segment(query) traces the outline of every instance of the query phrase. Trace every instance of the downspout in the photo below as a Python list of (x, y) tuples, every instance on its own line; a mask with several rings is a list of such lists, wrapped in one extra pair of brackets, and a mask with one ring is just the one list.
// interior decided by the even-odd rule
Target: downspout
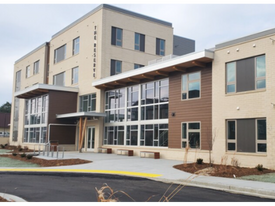
[(48, 143), (50, 143), (50, 127), (53, 126), (77, 126), (77, 124), (62, 124), (50, 123), (48, 126)]

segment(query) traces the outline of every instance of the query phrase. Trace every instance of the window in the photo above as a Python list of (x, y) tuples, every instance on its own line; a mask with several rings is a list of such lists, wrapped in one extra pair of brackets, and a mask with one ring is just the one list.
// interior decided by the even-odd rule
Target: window
[(77, 84), (78, 82), (78, 69), (79, 71), (78, 67), (76, 67), (72, 69), (72, 84)]
[(156, 41), (156, 54), (159, 55), (164, 56), (165, 54), (165, 40), (157, 38)]
[(113, 90), (107, 91), (105, 95), (105, 108), (106, 116), (105, 121), (106, 123), (115, 122), (124, 122), (125, 120), (125, 88), (121, 88), (123, 89)]
[(152, 124), (148, 125), (141, 125), (141, 131), (140, 142), (140, 146), (148, 146), (163, 147), (167, 147), (168, 145), (168, 124)]
[(228, 63), (227, 66), (227, 93), (235, 92), (236, 82), (236, 62), (231, 62), (233, 63)]
[(182, 95), (181, 99), (183, 100), (188, 99), (198, 98), (200, 97), (201, 83), (201, 73), (199, 72), (195, 72), (197, 73), (193, 73), (182, 75)]
[(168, 118), (168, 113), (169, 91), (169, 80), (167, 79), (163, 79), (163, 80), (142, 84), (141, 89), (142, 89), (141, 94), (141, 120), (166, 119)]
[(56, 49), (55, 48), (54, 55), (54, 63), (57, 63), (65, 59), (66, 55), (66, 44), (62, 46)]
[(113, 45), (120, 46), (121, 48), (122, 44), (122, 29), (114, 27), (112, 27), (111, 43)]
[(121, 73), (122, 69), (122, 62), (117, 60), (111, 60), (111, 76), (114, 75)]
[(15, 91), (19, 91), (21, 87), (21, 69), (20, 71), (16, 72), (16, 76), (15, 87)]
[(80, 39), (79, 37), (78, 37), (74, 39), (73, 42), (73, 55), (75, 55), (79, 53), (79, 45), (80, 41), (79, 43)]
[(81, 112), (85, 112), (96, 111), (96, 93), (94, 93), (92, 94), (80, 96), (80, 104), (79, 104), (80, 106), (79, 111)]
[(105, 133), (104, 140), (104, 144), (113, 145), (124, 145), (124, 126), (108, 126), (110, 127), (105, 127)]
[(262, 118), (264, 119), (243, 119), (231, 120), (227, 120), (227, 151), (252, 153), (259, 152), (259, 153), (268, 151), (267, 150), (266, 133), (266, 119)]
[(30, 73), (31, 75), (30, 70), (30, 66), (27, 66), (26, 69), (26, 78), (30, 77)]
[(56, 75), (53, 76), (53, 85), (62, 86), (66, 85), (65, 84), (65, 72), (61, 72), (63, 73), (60, 73)]
[(24, 133), (24, 137), (23, 142), (32, 143), (44, 143), (46, 142), (46, 138), (48, 118), (48, 95), (44, 95), (42, 96), (33, 98), (25, 101), (25, 118)]
[(136, 121), (138, 120), (138, 116), (139, 108), (138, 109), (139, 101), (139, 85), (135, 85), (137, 86), (128, 87), (127, 90), (127, 121)]
[(39, 72), (39, 62), (41, 61), (37, 60), (39, 61), (34, 62), (33, 73), (34, 74), (38, 74)]
[(189, 148), (200, 149), (200, 123), (198, 122), (190, 122), (188, 123), (182, 123), (182, 148), (186, 148), (188, 146)]
[(139, 68), (144, 67), (144, 65), (138, 64), (134, 64), (134, 69), (138, 69)]
[(135, 50), (136, 50), (144, 52), (145, 50), (145, 35), (137, 33), (135, 33)]
[(266, 74), (265, 55), (261, 55), (261, 56), (254, 57), (240, 60), (234, 62), (230, 62), (226, 64), (226, 93), (232, 93), (248, 91), (267, 88), (266, 87)]
[(129, 125), (131, 126), (127, 126), (126, 144), (126, 145), (131, 146), (137, 146), (138, 144), (138, 125)]

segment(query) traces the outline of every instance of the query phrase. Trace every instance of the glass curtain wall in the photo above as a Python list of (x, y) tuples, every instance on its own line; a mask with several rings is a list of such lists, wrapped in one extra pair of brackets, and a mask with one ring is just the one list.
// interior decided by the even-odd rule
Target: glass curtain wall
[(105, 110), (106, 114), (105, 123), (105, 132), (103, 144), (108, 145), (142, 146), (161, 147), (168, 147), (168, 114), (169, 92), (169, 79), (163, 79), (161, 80), (155, 81), (119, 89), (107, 91), (105, 94)]

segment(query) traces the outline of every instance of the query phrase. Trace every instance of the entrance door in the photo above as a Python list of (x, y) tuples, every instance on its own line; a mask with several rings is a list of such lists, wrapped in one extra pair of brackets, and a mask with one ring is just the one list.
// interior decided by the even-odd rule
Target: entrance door
[(88, 127), (87, 138), (87, 150), (90, 151), (94, 149), (95, 135), (95, 127)]

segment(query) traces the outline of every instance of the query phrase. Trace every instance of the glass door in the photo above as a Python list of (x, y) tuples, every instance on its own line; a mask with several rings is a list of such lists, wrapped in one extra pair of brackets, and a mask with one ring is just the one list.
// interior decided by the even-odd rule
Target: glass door
[(95, 127), (88, 127), (87, 138), (87, 150), (90, 151), (94, 149), (95, 133)]

